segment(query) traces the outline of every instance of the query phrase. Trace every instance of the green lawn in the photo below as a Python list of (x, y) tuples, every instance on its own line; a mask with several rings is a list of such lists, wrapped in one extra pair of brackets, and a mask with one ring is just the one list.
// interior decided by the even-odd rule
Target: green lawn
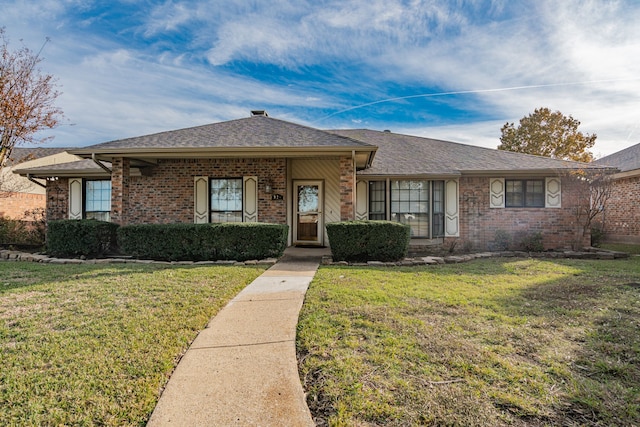
[(106, 266), (94, 265), (53, 265), (30, 263), (0, 262), (0, 425), (59, 425), (144, 426), (154, 408), (163, 387), (182, 354), (211, 317), (245, 286), (265, 270), (261, 267), (187, 267), (128, 264)]
[(564, 260), (491, 259), (443, 266), (402, 268), (321, 267), (308, 291), (298, 327), (297, 345), (301, 376), (310, 408), (319, 425), (346, 426), (378, 426), (436, 425), (459, 426), (558, 426), (640, 426), (640, 257), (626, 260), (604, 261)]

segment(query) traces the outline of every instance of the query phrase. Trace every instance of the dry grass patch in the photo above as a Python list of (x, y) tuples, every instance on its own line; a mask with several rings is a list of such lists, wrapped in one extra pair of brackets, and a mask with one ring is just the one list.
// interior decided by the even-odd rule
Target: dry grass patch
[(494, 259), (447, 266), (379, 269), (348, 267), (321, 268), (310, 288), (300, 318), (297, 342), (301, 377), (308, 395), (308, 403), (319, 425), (465, 425), (635, 425), (640, 423), (640, 288), (625, 285), (640, 281), (640, 263), (635, 259), (620, 261), (559, 261)]

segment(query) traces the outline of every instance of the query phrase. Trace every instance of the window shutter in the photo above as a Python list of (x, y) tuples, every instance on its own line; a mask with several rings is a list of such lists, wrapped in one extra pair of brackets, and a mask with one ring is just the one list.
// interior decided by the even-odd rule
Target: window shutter
[(82, 219), (83, 215), (83, 186), (81, 178), (70, 178), (69, 181), (69, 219)]
[(458, 185), (459, 185), (457, 180), (447, 180), (445, 183), (445, 237), (459, 237), (459, 226)]
[(368, 220), (368, 182), (363, 180), (359, 180), (356, 184), (356, 220)]
[(255, 176), (247, 176), (243, 178), (243, 222), (258, 222), (258, 178)]
[(545, 207), (550, 208), (561, 208), (561, 179), (554, 177), (547, 177), (545, 186), (546, 190), (545, 197)]
[(504, 178), (490, 178), (490, 208), (505, 208), (505, 182)]
[(209, 178), (205, 176), (194, 176), (194, 223), (209, 223)]

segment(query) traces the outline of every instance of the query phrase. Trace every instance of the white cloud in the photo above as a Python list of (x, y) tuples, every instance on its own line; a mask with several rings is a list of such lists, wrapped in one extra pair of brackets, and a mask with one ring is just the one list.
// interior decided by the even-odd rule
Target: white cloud
[[(46, 47), (44, 67), (59, 77), (63, 87), (62, 105), (74, 127), (64, 126), (56, 130), (58, 144), (79, 144), (244, 116), (252, 108), (269, 108), (271, 115), (299, 122), (313, 115), (325, 115), (352, 106), (356, 99), (372, 102), (396, 95), (390, 87), (401, 88), (403, 95), (435, 90), (448, 91), (480, 90), (543, 85), (535, 88), (478, 93), (432, 99), (434, 107), (443, 105), (482, 117), (482, 121), (443, 126), (402, 125), (409, 133), (495, 147), (504, 121), (514, 122), (542, 106), (570, 114), (582, 121), (581, 131), (599, 134), (594, 153), (608, 154), (640, 141), (638, 104), (640, 100), (640, 8), (632, 1), (579, 0), (527, 2), (476, 0), (457, 2), (418, 0), (275, 0), (260, 2), (203, 0), (187, 2), (169, 0), (154, 6), (140, 6), (142, 19), (125, 21), (132, 26), (103, 33), (92, 31), (100, 20), (82, 13), (82, 21), (74, 22), (74, 11), (90, 10), (96, 4), (88, 0), (0, 1), (0, 9), (13, 42), (23, 38), (28, 46), (37, 49), (49, 35), (53, 41)], [(321, 66), (328, 75), (315, 75), (316, 82), (277, 80), (276, 76), (234, 71), (233, 64), (239, 61), (270, 65), (272, 69), (295, 70), (302, 80), (307, 69)], [(376, 126), (366, 113), (399, 105), (413, 108), (411, 100), (400, 103), (383, 103), (361, 110), (363, 117), (344, 117), (347, 123)], [(121, 33), (131, 34), (139, 44), (130, 45)], [(392, 119), (381, 127), (397, 130)], [(442, 123), (427, 110), (423, 116)]]

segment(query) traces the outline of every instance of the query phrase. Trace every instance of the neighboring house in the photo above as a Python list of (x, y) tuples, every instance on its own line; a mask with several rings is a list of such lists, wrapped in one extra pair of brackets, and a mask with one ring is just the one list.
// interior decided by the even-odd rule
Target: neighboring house
[(46, 207), (45, 188), (37, 183), (13, 173), (16, 168), (24, 168), (75, 161), (80, 158), (65, 152), (66, 148), (14, 148), (4, 167), (0, 172), (0, 217), (15, 219), (23, 219), (25, 211), (29, 211), (39, 208), (43, 209)]
[(103, 143), (68, 151), (87, 160), (67, 164), (19, 169), (17, 173), (47, 179), (47, 214), (49, 219), (97, 218), (123, 224), (150, 223), (197, 223), (239, 221), (257, 221), (290, 225), (289, 243), (293, 245), (328, 245), (325, 223), (357, 219), (385, 219), (411, 225), (413, 244), (429, 245), (434, 244), (482, 249), (491, 246), (499, 230), (515, 234), (543, 233), (545, 248), (569, 247), (578, 237), (580, 244), (589, 245), (589, 236), (576, 236), (575, 206), (567, 171), (595, 166), (392, 133), (367, 130), (320, 130), (268, 117), (264, 111), (253, 111), (251, 117)]
[(602, 218), (606, 241), (614, 243), (631, 243), (640, 244), (640, 143), (597, 160), (595, 164), (616, 167), (620, 172), (613, 175), (612, 193), (604, 212), (604, 217)]

